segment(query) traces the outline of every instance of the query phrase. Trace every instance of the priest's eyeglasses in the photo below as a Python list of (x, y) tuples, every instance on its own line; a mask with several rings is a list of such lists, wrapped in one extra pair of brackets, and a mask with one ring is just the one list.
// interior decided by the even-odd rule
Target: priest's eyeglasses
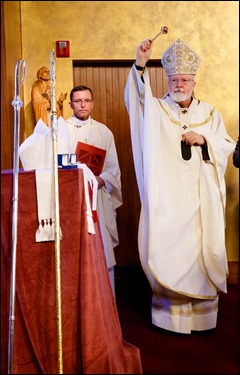
[(79, 99), (75, 99), (77, 100), (73, 100), (72, 103), (79, 104), (80, 104), (82, 105), (83, 103), (86, 104), (84, 103), (88, 104), (92, 103), (92, 100), (90, 99), (84, 99), (86, 100)]
[(194, 82), (194, 80), (188, 79), (177, 79), (173, 78), (175, 79), (169, 79), (169, 83), (176, 85), (180, 83), (180, 84), (184, 85), (188, 85), (190, 82)]

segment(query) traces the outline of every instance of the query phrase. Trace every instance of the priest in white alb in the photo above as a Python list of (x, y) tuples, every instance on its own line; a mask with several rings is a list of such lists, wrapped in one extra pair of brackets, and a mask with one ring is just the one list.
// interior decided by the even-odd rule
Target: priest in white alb
[(73, 115), (65, 121), (68, 126), (70, 137), (70, 152), (75, 153), (79, 141), (106, 151), (103, 167), (99, 175), (95, 175), (98, 182), (97, 201), (97, 211), (104, 248), (109, 275), (114, 295), (115, 295), (114, 267), (116, 264), (116, 259), (114, 249), (119, 243), (117, 223), (117, 210), (122, 204), (121, 174), (118, 159), (114, 136), (110, 129), (105, 125), (93, 119), (90, 114), (94, 106), (93, 95), (92, 90), (85, 86), (75, 86), (70, 93), (70, 106), (73, 111)]

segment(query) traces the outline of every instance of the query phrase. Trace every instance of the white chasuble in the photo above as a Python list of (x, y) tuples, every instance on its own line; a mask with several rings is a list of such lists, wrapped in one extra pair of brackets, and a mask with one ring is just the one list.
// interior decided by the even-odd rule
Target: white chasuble
[[(225, 215), (226, 193), (224, 177), (227, 165), (228, 157), (233, 150), (235, 145), (234, 141), (228, 136), (220, 113), (208, 103), (202, 102), (194, 98), (189, 108), (184, 110), (167, 95), (162, 99), (153, 98), (151, 90), (147, 68), (144, 73), (144, 84), (133, 65), (128, 78), (125, 91), (125, 102), (130, 118), (131, 134), (135, 168), (141, 202), (141, 210), (138, 239), (141, 263), (153, 289), (156, 280), (164, 287), (180, 294), (196, 298), (207, 299), (215, 298), (219, 291), (226, 292), (226, 277), (228, 273), (225, 243)], [(208, 145), (209, 160), (203, 160), (202, 150), (201, 146), (191, 146), (191, 156), (189, 160), (184, 160), (181, 150), (181, 134), (189, 129), (202, 134)]]

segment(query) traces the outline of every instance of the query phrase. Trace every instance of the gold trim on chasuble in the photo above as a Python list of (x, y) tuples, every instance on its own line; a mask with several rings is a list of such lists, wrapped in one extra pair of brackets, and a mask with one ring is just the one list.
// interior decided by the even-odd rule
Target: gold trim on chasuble
[[(197, 127), (204, 125), (209, 122), (212, 117), (215, 110), (214, 108), (213, 108), (210, 113), (209, 117), (205, 120), (202, 122), (194, 124), (189, 124), (189, 126), (190, 128)], [(174, 119), (170, 117), (170, 115), (166, 109), (161, 102), (159, 98), (158, 101), (160, 105), (163, 110), (167, 115), (170, 121), (175, 124), (180, 126), (182, 124), (179, 121), (175, 120)]]

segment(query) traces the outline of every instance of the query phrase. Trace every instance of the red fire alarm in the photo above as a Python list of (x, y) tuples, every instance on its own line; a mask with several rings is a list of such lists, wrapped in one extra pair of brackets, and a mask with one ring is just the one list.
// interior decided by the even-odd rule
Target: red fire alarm
[(66, 57), (70, 57), (70, 42), (68, 41), (56, 41), (56, 57), (60, 57), (64, 58)]

